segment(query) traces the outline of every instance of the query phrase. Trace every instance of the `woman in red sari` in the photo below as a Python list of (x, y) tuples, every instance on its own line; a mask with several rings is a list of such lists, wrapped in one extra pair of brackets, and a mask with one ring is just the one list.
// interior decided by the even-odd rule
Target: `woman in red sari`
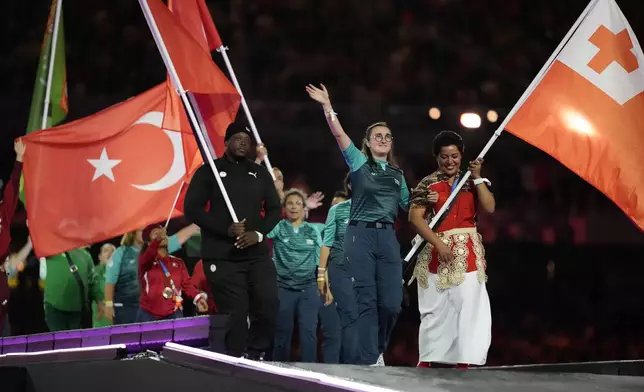
[(432, 363), (455, 365), (459, 368), (466, 368), (470, 365), (484, 365), (491, 340), (491, 317), (489, 300), (486, 288), (486, 265), (484, 248), (476, 227), (476, 216), (479, 208), (488, 213), (494, 212), (496, 200), (488, 188), (490, 182), (480, 176), (482, 160), (470, 162), (471, 179), (464, 185), (450, 208), (433, 232), (427, 224), (445, 203), (461, 177), (460, 167), (464, 149), (462, 138), (455, 132), (443, 131), (434, 138), (433, 151), (438, 163), (438, 170), (423, 179), (413, 191), (409, 215), (410, 221), (418, 233), (427, 243), (419, 254), (413, 276), (418, 282), (418, 298), (421, 321), (419, 333), (419, 367), (431, 367)]

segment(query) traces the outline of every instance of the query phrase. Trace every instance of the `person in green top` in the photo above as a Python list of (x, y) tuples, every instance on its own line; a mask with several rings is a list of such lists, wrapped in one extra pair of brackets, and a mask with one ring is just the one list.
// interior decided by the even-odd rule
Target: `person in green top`
[(46, 259), (46, 271), (44, 295), (44, 307), (46, 324), (51, 332), (87, 328), (91, 328), (92, 317), (90, 303), (96, 301), (98, 305), (98, 314), (102, 313), (104, 308), (103, 299), (103, 290), (98, 283), (93, 259), (86, 247), (66, 252)]
[(337, 192), (332, 201), (332, 205), (328, 212), (324, 230), (323, 241), (320, 253), (319, 271), (326, 271), (325, 277), (318, 277), (318, 287), (321, 295), (329, 295), (331, 288), (336, 305), (336, 316), (325, 309), (321, 309), (320, 314), (324, 331), (324, 325), (332, 325), (337, 322), (338, 336), (338, 355), (341, 364), (356, 364), (358, 360), (357, 351), (358, 332), (357, 327), (358, 314), (356, 301), (353, 290), (353, 282), (347, 265), (344, 261), (344, 239), (351, 207), (351, 186), (350, 175), (346, 175), (344, 183), (345, 192)]
[(351, 172), (352, 194), (351, 210), (345, 236), (344, 257), (354, 282), (354, 289), (358, 310), (357, 328), (360, 332), (358, 336), (358, 364), (384, 366), (383, 354), (387, 347), (390, 336), (400, 312), (403, 296), (402, 260), (399, 243), (394, 230), (394, 224), (400, 208), (407, 211), (409, 206), (409, 192), (402, 170), (396, 165), (393, 153), (393, 135), (388, 125), (383, 122), (375, 123), (366, 128), (360, 151), (353, 143), (340, 124), (337, 115), (333, 110), (328, 92), (323, 85), (319, 88), (309, 84), (305, 89), (311, 98), (322, 105), (328, 125), (342, 152)]
[[(107, 265), (116, 249), (114, 245), (110, 243), (106, 243), (101, 246), (99, 257), (99, 264), (95, 267), (95, 271), (97, 279), (97, 285), (104, 291)], [(99, 307), (96, 302), (92, 302), (93, 324), (94, 328), (106, 327), (112, 325), (112, 320), (105, 316), (104, 312), (99, 312)]]
[(319, 251), (322, 240), (321, 235), (322, 225), (309, 223), (304, 220), (306, 196), (299, 190), (293, 189), (285, 192), (284, 203), (286, 218), (281, 220), (266, 236), (273, 241), (273, 259), (277, 273), (279, 308), (273, 352), (273, 361), (290, 361), (291, 339), (296, 313), (299, 326), (301, 357), (301, 362), (317, 362), (317, 329), (318, 311), (321, 305), (321, 301), (316, 284), (316, 273), (319, 257)]

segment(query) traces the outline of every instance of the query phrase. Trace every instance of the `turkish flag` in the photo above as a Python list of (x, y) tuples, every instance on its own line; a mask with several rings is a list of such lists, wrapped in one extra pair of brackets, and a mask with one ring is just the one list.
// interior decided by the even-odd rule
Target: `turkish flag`
[[(178, 192), (201, 161), (198, 147), (182, 111), (164, 113), (170, 105), (166, 102), (170, 96), (165, 83), (93, 115), (55, 128), (32, 133), (22, 138), (27, 147), (24, 159), (24, 176), (30, 234), (38, 257), (53, 255), (110, 238), (155, 222), (165, 221), (172, 210), (175, 217), (181, 214), (172, 208)], [(182, 132), (163, 128), (165, 123), (178, 125)]]
[[(216, 153), (219, 157), (225, 152), (224, 137), (228, 125), (234, 121), (242, 98), (235, 88), (213, 61), (209, 49), (209, 45), (204, 45), (205, 38), (195, 40), (194, 31), (190, 32), (185, 28), (185, 24), (193, 22), (186, 21), (182, 22), (159, 0), (147, 0), (150, 9), (183, 88), (194, 96), (198, 106), (200, 114)], [(214, 23), (210, 28), (200, 23), (200, 27), (205, 34), (213, 35)], [(190, 9), (180, 6), (179, 10)], [(215, 37), (220, 44), (218, 33)], [(204, 12), (208, 12), (204, 4)]]
[(599, 0), (587, 15), (540, 82), (506, 127), (508, 131), (552, 156), (606, 195), (629, 216), (640, 229), (644, 230), (644, 198), (637, 193), (644, 191), (644, 163), (639, 148), (644, 145), (644, 55), (632, 29), (614, 0)]

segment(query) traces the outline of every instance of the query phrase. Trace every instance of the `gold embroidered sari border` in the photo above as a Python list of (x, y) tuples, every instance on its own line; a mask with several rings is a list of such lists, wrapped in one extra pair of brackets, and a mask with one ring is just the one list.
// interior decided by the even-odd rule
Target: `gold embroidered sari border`
[[(455, 259), (451, 262), (443, 262), (439, 257), (438, 262), (437, 278), (436, 285), (438, 290), (445, 290), (451, 287), (460, 285), (464, 280), (465, 274), (467, 270), (467, 261), (470, 251), (467, 245), (470, 240), (472, 241), (472, 249), (476, 256), (475, 263), (477, 270), (477, 275), (479, 282), (483, 283), (487, 281), (485, 255), (485, 251), (482, 242), (482, 236), (477, 232), (476, 228), (457, 228), (443, 232), (437, 233), (437, 235), (452, 251)], [(410, 284), (417, 278), (419, 286), (425, 289), (429, 288), (429, 276), (430, 278), (429, 265), (432, 260), (432, 254), (433, 246), (427, 243), (419, 253), (413, 275), (409, 283)]]

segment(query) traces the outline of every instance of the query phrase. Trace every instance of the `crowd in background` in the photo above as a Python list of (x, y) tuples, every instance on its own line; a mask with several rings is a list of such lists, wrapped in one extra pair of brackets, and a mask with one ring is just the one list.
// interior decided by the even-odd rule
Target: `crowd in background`
[[(395, 148), (410, 187), (436, 167), (428, 148), (437, 131), (451, 128), (464, 134), (467, 158), (474, 158), (491, 135), (496, 123), (469, 132), (457, 126), (460, 111), (496, 108), (502, 115), (512, 106), (586, 4), (586, 0), (528, 2), (493, 0), (391, 0), (359, 1), (285, 0), (281, 2), (232, 0), (228, 2), (209, 2), (254, 116), (274, 163), (284, 169), (287, 185), (326, 192), (328, 200), (340, 186), (346, 166), (328, 134), (319, 108), (305, 102), (304, 84), (323, 81), (332, 92), (346, 129), (356, 142), (366, 125), (378, 120), (388, 120), (396, 137)], [(480, 216), (479, 224), (488, 252), (489, 284), (493, 316), (493, 340), (488, 364), (504, 364), (641, 358), (644, 354), (642, 335), (644, 291), (638, 281), (643, 237), (605, 197), (550, 158), (508, 135), (503, 135), (486, 158), (484, 168), (497, 198), (497, 211), (493, 217)], [(69, 92), (70, 119), (81, 117), (123, 100), (165, 80), (165, 70), (136, 2), (121, 0), (66, 0), (64, 6)], [(1, 16), (5, 54), (0, 60), (0, 72), (11, 77), (0, 94), (7, 141), (24, 131), (49, 2), (12, 2)], [(15, 291), (10, 311), (16, 334), (43, 331), (42, 295), (38, 287), (38, 270), (28, 268)], [(408, 306), (399, 320), (386, 363), (416, 365), (418, 317), (411, 288)], [(641, 29), (640, 2), (619, 2), (637, 35)], [(21, 210), (16, 219), (13, 250), (17, 251), (26, 241), (25, 213)], [(0, 155), (3, 178), (7, 178), (13, 160), (6, 142)], [(409, 249), (412, 235), (404, 217), (398, 228), (399, 241)], [(323, 222), (329, 204), (311, 213), (311, 221)], [(437, 121), (428, 119), (427, 108), (439, 107), (444, 115)], [(186, 258), (190, 271), (196, 258)], [(98, 246), (92, 252), (97, 263)]]
[[(510, 107), (523, 91), (586, 5), (586, 0), (528, 2), (495, 0), (373, 0), (368, 5), (359, 0), (337, 2), (318, 0), (247, 1), (233, 0), (225, 2), (208, 1), (215, 23), (220, 31), (247, 97), (252, 101), (289, 102), (304, 100), (303, 85), (324, 80), (338, 102), (351, 102), (372, 106), (399, 104), (406, 105), (483, 105), (487, 107)], [(98, 108), (80, 102), (87, 98), (103, 107), (144, 91), (164, 79), (165, 70), (137, 3), (126, 0), (65, 0), (64, 11), (70, 107), (73, 114), (80, 116)], [(49, 3), (44, 1), (33, 4), (17, 2), (9, 5), (2, 17), (4, 46), (8, 51), (0, 62), (3, 73), (11, 76), (1, 98), (17, 102), (15, 107), (29, 107), (17, 97), (30, 97)], [(642, 22), (639, 2), (624, 0), (620, 4), (637, 35)]]

